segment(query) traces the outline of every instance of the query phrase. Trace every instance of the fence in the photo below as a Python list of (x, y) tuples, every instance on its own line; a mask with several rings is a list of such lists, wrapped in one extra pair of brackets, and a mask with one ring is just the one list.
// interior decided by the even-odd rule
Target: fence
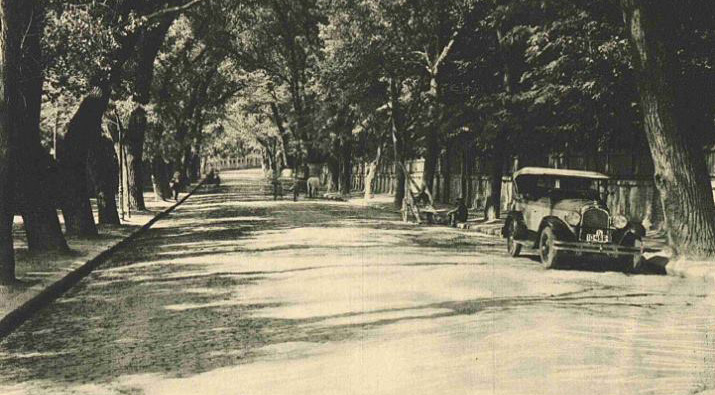
[[(660, 223), (662, 215), (659, 211), (656, 192), (652, 181), (648, 179), (612, 179), (609, 183), (609, 194), (607, 202), (611, 212), (623, 214), (631, 218), (642, 220), (645, 226), (649, 227), (653, 224)], [(442, 203), (453, 203), (446, 201), (445, 189), (447, 189), (451, 198), (458, 197), (464, 197), (474, 209), (483, 209), (491, 193), (491, 179), (488, 175), (482, 174), (471, 175), (464, 183), (462, 174), (456, 173), (449, 177), (439, 174), (435, 177), (435, 198)], [(385, 193), (394, 194), (395, 175), (394, 166), (390, 165), (380, 169), (375, 177), (373, 190), (375, 194)], [(501, 203), (502, 210), (507, 210), (513, 193), (511, 176), (504, 176), (502, 180)], [(407, 167), (412, 178), (417, 182), (421, 182), (423, 170), (422, 160), (408, 162)], [(358, 167), (353, 174), (353, 190), (363, 190), (365, 181), (362, 169)], [(444, 184), (449, 178), (449, 185)]]
[(236, 169), (255, 168), (260, 168), (262, 165), (262, 156), (255, 154), (249, 154), (249, 155), (240, 157), (232, 158), (227, 158), (210, 160), (210, 164), (215, 168), (222, 170)]

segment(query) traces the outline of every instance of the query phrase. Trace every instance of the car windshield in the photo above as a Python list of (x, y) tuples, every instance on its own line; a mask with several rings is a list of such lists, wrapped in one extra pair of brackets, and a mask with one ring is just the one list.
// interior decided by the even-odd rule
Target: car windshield
[(518, 178), (517, 185), (520, 194), (535, 199), (543, 197), (549, 197), (557, 199), (592, 199), (596, 200), (599, 198), (598, 181), (590, 178), (549, 176), (524, 175)]

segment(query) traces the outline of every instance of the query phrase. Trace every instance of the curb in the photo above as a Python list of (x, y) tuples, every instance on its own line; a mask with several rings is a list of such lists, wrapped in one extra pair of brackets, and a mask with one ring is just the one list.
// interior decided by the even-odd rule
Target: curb
[(145, 224), (118, 242), (87, 261), (83, 264), (48, 286), (0, 319), (0, 341), (21, 325), (35, 313), (61, 296), (98, 267), (120, 249), (144, 233), (156, 223), (167, 216), (196, 192), (204, 183), (204, 178), (181, 199), (171, 206), (160, 212)]
[(467, 224), (458, 226), (461, 229), (466, 230), (471, 232), (489, 236), (499, 237), (503, 236), (501, 235), (503, 224), (499, 224), (498, 226), (471, 226), (467, 222)]

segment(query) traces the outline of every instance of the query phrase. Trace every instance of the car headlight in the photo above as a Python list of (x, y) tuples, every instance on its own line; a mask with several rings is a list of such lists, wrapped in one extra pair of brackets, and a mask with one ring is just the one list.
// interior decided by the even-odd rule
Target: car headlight
[(565, 219), (566, 223), (567, 223), (572, 226), (578, 226), (580, 223), (581, 219), (581, 215), (577, 212), (570, 212), (566, 214)]
[(626, 217), (622, 215), (617, 215), (613, 217), (613, 226), (618, 229), (622, 229), (626, 227), (628, 225), (628, 221)]

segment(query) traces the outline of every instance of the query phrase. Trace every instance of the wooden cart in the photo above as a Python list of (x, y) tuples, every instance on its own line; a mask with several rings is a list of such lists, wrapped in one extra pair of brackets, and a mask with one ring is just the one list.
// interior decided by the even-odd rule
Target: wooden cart
[[(407, 181), (405, 189), (405, 196), (403, 199), (401, 210), (401, 215), (404, 222), (408, 222), (412, 219), (419, 224), (425, 223), (430, 224), (440, 223), (445, 224), (448, 222), (447, 215), (448, 210), (440, 209), (435, 208), (433, 197), (428, 189), (422, 189), (412, 178), (406, 170), (403, 164), (399, 164), (401, 165)], [(413, 192), (414, 187), (418, 193)]]

